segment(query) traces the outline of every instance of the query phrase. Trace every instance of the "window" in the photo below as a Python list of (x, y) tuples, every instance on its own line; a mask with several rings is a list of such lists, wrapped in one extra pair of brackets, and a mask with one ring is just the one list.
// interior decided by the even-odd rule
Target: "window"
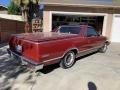
[(61, 27), (59, 32), (62, 33), (77, 34), (79, 34), (81, 29), (79, 28), (81, 27), (73, 27), (69, 26), (71, 27), (67, 27), (63, 26), (65, 27)]
[(87, 37), (96, 36), (98, 36), (98, 34), (93, 27), (88, 27), (87, 33)]

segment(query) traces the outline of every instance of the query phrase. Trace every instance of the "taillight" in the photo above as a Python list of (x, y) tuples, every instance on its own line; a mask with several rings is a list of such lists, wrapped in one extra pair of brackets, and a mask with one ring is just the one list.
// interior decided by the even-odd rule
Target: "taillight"
[(22, 49), (23, 49), (21, 45), (16, 45), (15, 48), (17, 52), (22, 53)]

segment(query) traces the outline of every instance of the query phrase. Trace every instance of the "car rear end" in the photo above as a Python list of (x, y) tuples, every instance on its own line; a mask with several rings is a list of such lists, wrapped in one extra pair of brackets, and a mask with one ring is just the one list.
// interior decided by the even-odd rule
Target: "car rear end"
[(8, 52), (10, 55), (12, 57), (16, 60), (20, 61), (22, 65), (25, 65), (31, 68), (38, 69), (42, 69), (43, 67), (43, 65), (41, 61), (40, 62), (39, 49), (39, 44), (37, 42), (29, 41), (31, 40), (26, 40), (22, 38), (18, 38), (18, 37), (14, 35), (12, 36), (11, 37), (9, 43), (9, 47)]

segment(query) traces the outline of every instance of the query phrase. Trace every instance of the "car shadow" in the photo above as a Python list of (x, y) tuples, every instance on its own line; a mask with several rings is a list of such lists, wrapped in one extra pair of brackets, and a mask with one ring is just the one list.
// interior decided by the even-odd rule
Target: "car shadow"
[(92, 53), (79, 57), (75, 59), (77, 60), (75, 61), (84, 60), (82, 59), (93, 55), (99, 52), (97, 51)]
[(44, 74), (47, 74), (51, 72), (60, 67), (58, 63), (57, 64), (49, 65), (44, 67), (43, 69), (37, 71), (42, 73)]
[[(42, 69), (37, 71), (38, 72), (40, 72), (44, 74), (47, 74), (51, 72), (60, 67), (59, 64), (59, 63), (55, 64), (46, 66)], [(76, 61), (83, 60), (83, 58), (84, 58), (88, 57), (97, 53), (98, 52), (94, 52), (89, 54), (88, 54), (84, 56), (82, 56), (78, 58), (76, 58)]]

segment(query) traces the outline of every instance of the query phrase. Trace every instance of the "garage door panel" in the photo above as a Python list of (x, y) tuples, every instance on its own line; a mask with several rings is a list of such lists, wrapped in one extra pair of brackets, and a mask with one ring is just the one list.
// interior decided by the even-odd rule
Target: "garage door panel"
[(115, 16), (113, 20), (113, 24), (112, 33), (111, 41), (114, 42), (120, 42), (120, 14), (119, 16)]

